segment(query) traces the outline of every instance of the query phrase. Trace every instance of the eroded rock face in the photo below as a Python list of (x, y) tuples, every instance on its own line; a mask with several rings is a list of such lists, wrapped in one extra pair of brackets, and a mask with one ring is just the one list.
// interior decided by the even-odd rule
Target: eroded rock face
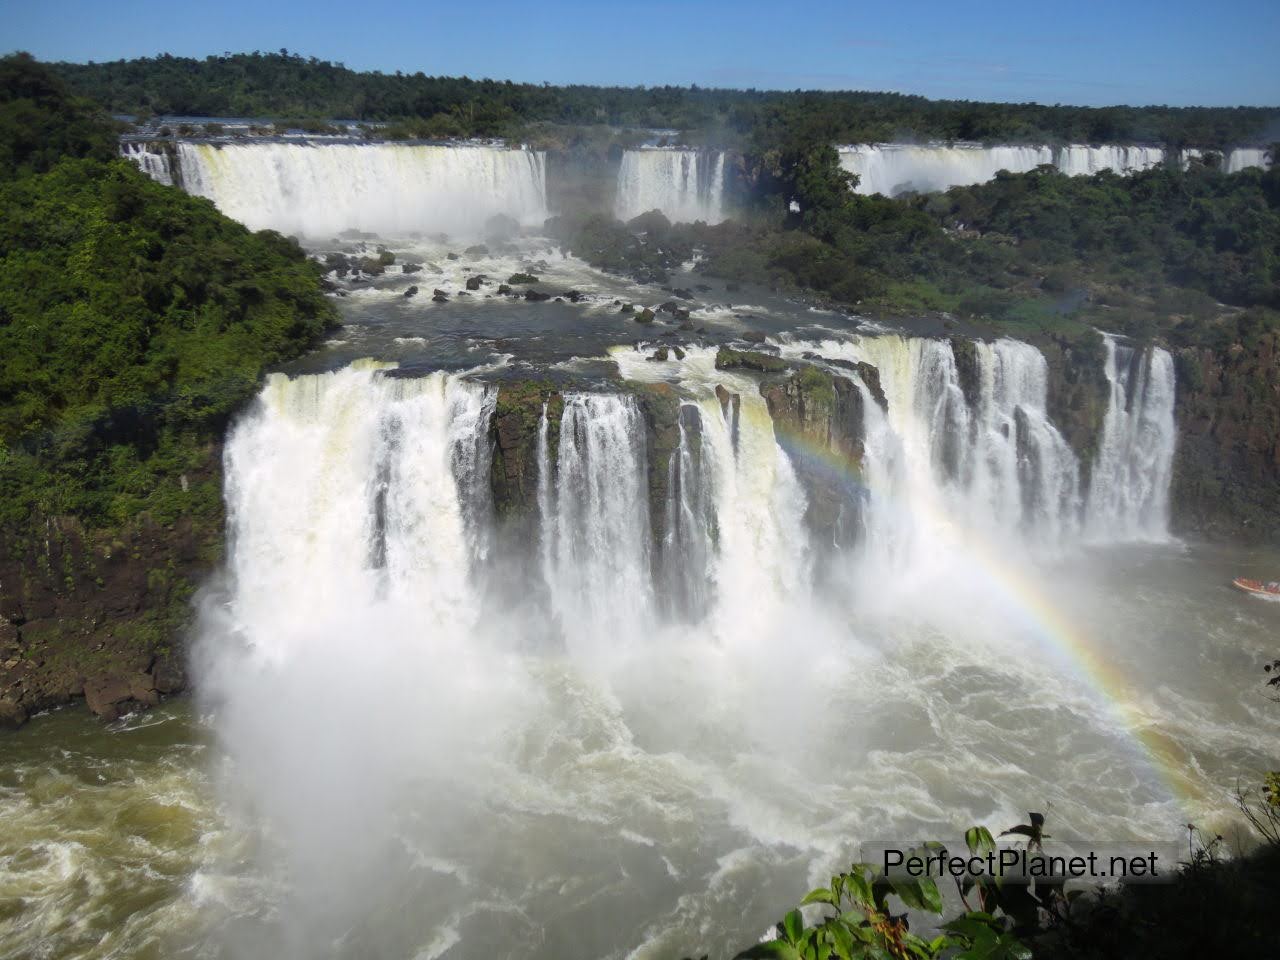
[(773, 421), (776, 436), (810, 496), (805, 519), (817, 543), (832, 547), (852, 546), (860, 532), (860, 506), (864, 495), (858, 483), (862, 465), (865, 415), (863, 394), (852, 380), (806, 364), (787, 379), (762, 383), (761, 390)]
[(1172, 524), (1175, 532), (1199, 534), (1211, 538), (1280, 543), (1280, 333), (1272, 332), (1255, 337), (1250, 343), (1235, 343), (1219, 350), (1191, 346), (1174, 352), (1177, 382), (1175, 417), (1179, 429), (1171, 491)]
[(215, 565), (220, 552), (221, 518), (211, 522), (185, 518), (165, 527), (143, 517), (124, 527), (108, 532), (89, 532), (71, 518), (48, 518), (39, 523), (45, 535), (38, 538), (0, 530), (0, 724), (17, 725), (33, 713), (83, 696), (90, 709), (108, 720), (137, 707), (156, 705), (162, 694), (177, 692), (187, 686), (182, 637), (191, 615), (190, 598), (203, 575)]

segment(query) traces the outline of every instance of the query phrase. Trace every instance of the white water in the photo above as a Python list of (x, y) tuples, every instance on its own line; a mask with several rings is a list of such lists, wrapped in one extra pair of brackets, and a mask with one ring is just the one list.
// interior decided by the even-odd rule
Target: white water
[(546, 217), (545, 155), (536, 151), (472, 145), (322, 144), (265, 142), (221, 144), (178, 142), (181, 182), (188, 192), (212, 199), (222, 212), (254, 229), (270, 229), (324, 240), (350, 228), (387, 236), (441, 232), (461, 236), (479, 236), (487, 219), (502, 213), (526, 225), (540, 225)]
[(129, 142), (120, 144), (120, 155), (134, 162), (140, 169), (154, 180), (165, 185), (173, 185), (174, 181), (171, 170), (169, 154), (148, 150), (148, 144), (139, 142)]
[(1224, 168), (1226, 173), (1235, 173), (1250, 168), (1268, 168), (1271, 162), (1268, 150), (1261, 148), (1234, 148), (1227, 153), (1224, 162)]
[(1106, 376), (1111, 388), (1109, 406), (1090, 484), (1087, 524), (1091, 536), (1105, 540), (1162, 540), (1168, 538), (1168, 494), (1176, 436), (1173, 411), (1175, 379), (1172, 357), (1164, 348), (1149, 348), (1140, 353), (1110, 337), (1106, 337)]
[(1051, 664), (1039, 632), (990, 580), (983, 545), (1031, 572), (1039, 546), (1069, 548), (1079, 516), (1076, 463), (1045, 414), (1045, 361), (1031, 346), (1006, 340), (978, 347), (976, 395), (966, 400), (948, 341), (872, 336), (783, 346), (877, 365), (889, 404), (884, 414), (864, 388), (866, 507), (863, 545), (838, 557), (815, 551), (801, 478), (777, 437), (756, 377), (715, 370), (715, 348), (691, 348), (684, 359), (655, 362), (630, 346), (610, 351), (624, 378), (680, 391), (680, 427), (667, 500), (651, 517), (645, 413), (627, 394), (567, 393), (558, 436), (545, 414), (539, 427), (537, 537), (508, 549), (535, 574), (529, 582), (486, 583), (488, 436), (494, 390), (455, 374), (406, 379), (367, 361), (329, 375), (272, 379), (228, 438), (229, 598), (204, 610), (205, 696), (227, 755), (226, 796), (258, 844), (229, 870), (263, 877), (261, 911), (235, 911), (214, 934), (240, 956), (660, 956), (731, 945), (856, 851), (856, 841), (885, 830), (934, 831), (983, 820), (1007, 826), (1029, 801), (1053, 800), (1055, 819), (1074, 829), (1157, 836), (1185, 821), (1089, 687)]
[(1121, 174), (1148, 169), (1164, 161), (1164, 150), (1157, 147), (1117, 145), (1090, 146), (1073, 144), (1061, 147), (997, 145), (958, 142), (951, 144), (861, 144), (839, 148), (841, 167), (859, 176), (858, 193), (892, 196), (910, 190), (922, 192), (946, 190), (950, 187), (981, 183), (991, 180), (999, 170), (1022, 173), (1050, 163), (1068, 175), (1086, 175), (1108, 170)]
[(615, 216), (625, 221), (652, 210), (658, 209), (673, 222), (703, 221), (713, 224), (723, 221), (724, 153), (676, 148), (654, 148), (626, 151), (621, 160), (615, 202)]
[(616, 394), (566, 394), (558, 444), (557, 470), (552, 474), (545, 413), (540, 429), (539, 478), (544, 578), (550, 589), (552, 608), (568, 644), (578, 655), (589, 654), (593, 642), (624, 643), (651, 627), (653, 596), (650, 580), (650, 536), (644, 425), (634, 399)]
[(865, 468), (868, 474), (869, 502), (865, 536), (867, 548), (879, 561), (912, 568), (932, 551), (937, 537), (963, 537), (964, 532), (1052, 552), (1072, 545), (1079, 529), (1081, 505), (1078, 460), (1047, 414), (1047, 367), (1043, 356), (1033, 346), (1007, 339), (977, 344), (977, 396), (966, 398), (949, 341), (889, 335), (782, 344), (783, 354), (797, 356), (809, 352), (837, 360), (867, 361), (877, 368), (888, 405), (887, 415), (864, 393)]

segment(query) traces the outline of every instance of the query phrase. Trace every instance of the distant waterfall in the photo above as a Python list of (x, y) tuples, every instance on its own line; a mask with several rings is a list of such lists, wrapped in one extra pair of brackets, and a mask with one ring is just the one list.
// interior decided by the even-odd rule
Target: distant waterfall
[(1160, 147), (1115, 145), (1092, 146), (1068, 145), (1064, 147), (997, 145), (958, 142), (950, 144), (862, 144), (839, 148), (841, 167), (859, 176), (858, 193), (892, 196), (908, 191), (929, 192), (990, 181), (1000, 169), (1021, 174), (1050, 163), (1068, 175), (1094, 174), (1104, 170), (1127, 173), (1148, 169), (1163, 162), (1165, 154)]
[(1100, 146), (1070, 145), (1058, 149), (1054, 163), (1060, 171), (1070, 176), (1092, 175), (1105, 170), (1123, 174), (1145, 170), (1160, 165), (1165, 160), (1165, 151), (1159, 147), (1123, 145), (1104, 145)]
[(1101, 539), (1160, 540), (1168, 537), (1168, 494), (1176, 436), (1174, 417), (1175, 379), (1172, 356), (1162, 348), (1150, 348), (1139, 351), (1106, 337), (1106, 376), (1111, 388), (1103, 435), (1096, 457), (1089, 491), (1087, 525), (1090, 535)]
[(540, 225), (547, 215), (544, 154), (534, 151), (483, 146), (455, 145), (248, 142), (223, 144), (180, 142), (177, 146), (182, 185), (188, 192), (211, 199), (223, 212), (254, 229), (270, 228), (289, 234), (326, 239), (350, 228), (386, 236), (438, 232), (467, 236), (480, 234), (486, 220), (501, 213), (527, 225)]
[(487, 431), (494, 398), (490, 388), (439, 372), (423, 378), (401, 378), (378, 364), (364, 362), (334, 373), (293, 378), (272, 374), (256, 402), (229, 434), (225, 455), (229, 535), (235, 618), (251, 628), (250, 639), (268, 659), (288, 657), (307, 638), (310, 623), (387, 603), (408, 610), (424, 628), (450, 625), (464, 629), (479, 613), (469, 574), (483, 542), (480, 512), (471, 505), (485, 502), (488, 467)]
[(659, 210), (673, 222), (703, 221), (714, 224), (724, 219), (722, 207), (725, 153), (689, 149), (661, 148), (625, 151), (620, 167), (615, 202), (615, 216), (625, 221), (654, 209)]
[(160, 150), (149, 149), (150, 144), (143, 142), (125, 142), (120, 145), (120, 155), (133, 162), (145, 173), (154, 180), (165, 185), (174, 185), (169, 154)]
[(1235, 173), (1250, 168), (1268, 168), (1271, 164), (1270, 154), (1268, 150), (1261, 148), (1236, 148), (1227, 152), (1224, 161), (1224, 170), (1228, 173)]

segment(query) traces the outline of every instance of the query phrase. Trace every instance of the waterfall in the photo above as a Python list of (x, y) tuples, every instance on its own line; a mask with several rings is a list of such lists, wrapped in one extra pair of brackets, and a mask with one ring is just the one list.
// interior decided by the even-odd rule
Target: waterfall
[(864, 464), (870, 496), (862, 528), (881, 561), (907, 562), (928, 552), (932, 541), (952, 530), (968, 530), (1053, 551), (1072, 540), (1080, 524), (1079, 466), (1075, 454), (1047, 414), (1048, 370), (1043, 356), (1033, 346), (1009, 339), (974, 344), (972, 382), (966, 386), (949, 341), (888, 335), (783, 345), (783, 352), (792, 356), (810, 352), (836, 360), (868, 362), (878, 370), (888, 409), (884, 414), (862, 386), (864, 403)]
[(486, 435), (494, 398), (489, 388), (442, 372), (421, 378), (396, 377), (385, 365), (363, 362), (334, 373), (293, 378), (272, 374), (255, 403), (229, 434), (225, 452), (226, 492), (235, 617), (263, 656), (280, 661), (300, 651), (313, 625), (346, 611), (390, 604), (410, 610), (421, 625), (466, 627), (477, 615), (476, 599), (470, 585), (470, 566), (483, 552), (483, 531), (475, 504), (484, 502), (488, 471)]
[(1148, 146), (1114, 145), (1091, 146), (1083, 145), (1069, 145), (1059, 149), (1054, 163), (1060, 171), (1070, 176), (1091, 175), (1104, 171), (1126, 174), (1148, 169), (1159, 165), (1164, 161), (1165, 153), (1162, 148)]
[(1225, 156), (1224, 165), (1225, 173), (1235, 173), (1250, 168), (1268, 168), (1271, 162), (1269, 152), (1262, 148), (1241, 148), (1230, 149)]
[(625, 151), (620, 167), (615, 202), (615, 216), (625, 221), (654, 209), (659, 210), (673, 222), (703, 221), (714, 224), (724, 219), (722, 207), (725, 153), (690, 149), (658, 148)]
[(706, 576), (715, 556), (719, 540), (715, 498), (713, 449), (703, 427), (701, 408), (695, 403), (685, 402), (680, 405), (677, 422), (679, 441), (668, 468), (667, 495), (657, 571), (661, 602), (671, 618), (698, 621), (708, 612), (713, 592)]
[(617, 394), (566, 394), (564, 400), (555, 465), (551, 463), (545, 410), (540, 428), (539, 470), (544, 576), (561, 630), (572, 649), (602, 642), (619, 642), (644, 630), (651, 621), (653, 599), (650, 575), (650, 532), (648, 502), (645, 424), (633, 397)]
[(1022, 173), (1050, 163), (1067, 175), (1087, 175), (1109, 170), (1119, 173), (1130, 173), (1159, 165), (1164, 160), (1164, 151), (1159, 147), (1116, 145), (1069, 145), (1057, 148), (1043, 145), (1002, 145), (986, 146), (976, 143), (914, 145), (897, 143), (852, 145), (839, 148), (842, 168), (859, 176), (858, 193), (892, 196), (908, 191), (927, 192), (987, 182), (1000, 170)]
[(122, 142), (120, 146), (120, 155), (136, 164), (147, 175), (158, 182), (170, 186), (174, 184), (170, 161), (170, 155), (162, 150), (149, 150), (150, 144), (143, 142)]
[(487, 219), (502, 213), (526, 225), (540, 225), (547, 216), (544, 153), (488, 146), (456, 145), (251, 142), (224, 144), (180, 142), (177, 147), (181, 182), (188, 192), (211, 199), (221, 211), (253, 229), (269, 228), (290, 234), (326, 239), (350, 228), (386, 236), (439, 232), (461, 235), (479, 235)]
[(1109, 405), (1091, 479), (1086, 522), (1091, 537), (1103, 540), (1162, 540), (1168, 537), (1168, 496), (1176, 434), (1173, 412), (1175, 396), (1175, 378), (1172, 356), (1162, 348), (1135, 349), (1107, 335), (1105, 372), (1110, 388)]
[(945, 190), (953, 186), (976, 184), (992, 179), (999, 170), (1026, 172), (1040, 165), (1054, 162), (1052, 149), (1042, 146), (1007, 146), (985, 147), (980, 144), (958, 143), (953, 145), (867, 144), (840, 148), (840, 160), (842, 168), (859, 176), (858, 193), (892, 196), (907, 191), (929, 192)]

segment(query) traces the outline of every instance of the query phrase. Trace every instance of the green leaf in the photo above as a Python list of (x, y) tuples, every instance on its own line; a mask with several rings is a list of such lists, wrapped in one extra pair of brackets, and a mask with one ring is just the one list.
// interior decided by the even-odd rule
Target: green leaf
[(908, 907), (939, 914), (942, 910), (942, 899), (936, 884), (932, 879), (926, 878), (919, 879), (895, 879), (891, 881), (893, 890)]
[(846, 875), (846, 886), (849, 897), (856, 903), (868, 908), (875, 908), (872, 885), (860, 871)]
[(803, 917), (799, 909), (793, 909), (785, 915), (779, 927), (779, 931), (782, 939), (791, 944), (795, 944), (799, 941), (804, 929)]
[(823, 903), (838, 907), (839, 901), (836, 895), (829, 888), (817, 888), (809, 892), (802, 901), (800, 906), (816, 903)]
[(995, 850), (997, 846), (993, 837), (987, 828), (980, 826), (970, 827), (966, 832), (965, 840), (971, 854), (982, 856)]

